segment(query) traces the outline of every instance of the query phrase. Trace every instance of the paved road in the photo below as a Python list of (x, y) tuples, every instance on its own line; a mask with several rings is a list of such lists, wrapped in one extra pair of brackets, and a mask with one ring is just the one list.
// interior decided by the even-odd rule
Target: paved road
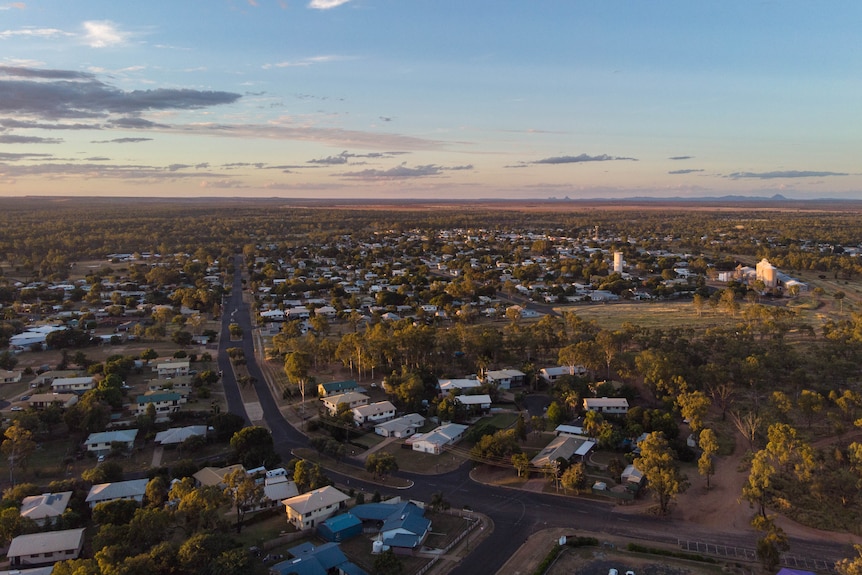
[[(601, 539), (602, 534), (620, 536), (645, 542), (660, 542), (679, 546), (681, 540), (696, 541), (715, 546), (750, 548), (754, 546), (755, 534), (717, 533), (678, 520), (642, 515), (625, 515), (614, 513), (614, 506), (610, 504), (479, 484), (469, 478), (470, 462), (447, 474), (429, 476), (399, 472), (399, 476), (411, 479), (415, 484), (408, 490), (400, 492), (335, 473), (328, 473), (336, 482), (362, 489), (428, 501), (434, 492), (441, 492), (454, 508), (468, 508), (484, 513), (494, 522), (493, 532), (451, 572), (455, 575), (471, 575), (497, 572), (528, 535), (545, 528), (560, 527), (581, 531), (589, 531)], [(244, 348), (249, 373), (254, 379), (264, 422), (272, 432), (276, 448), (286, 462), (292, 457), (290, 449), (307, 445), (307, 438), (284, 419), (258, 365), (253, 346), (253, 338), (249, 335), (240, 342), (228, 342), (224, 336), (219, 348), (219, 365), (224, 374), (225, 390), (229, 411), (248, 417), (224, 350), (229, 346)], [(238, 323), (246, 334), (251, 334), (253, 326), (247, 305), (242, 302), (242, 255), (235, 258), (236, 268), (232, 293), (225, 303), (222, 334), (228, 334), (227, 325), (232, 321)], [(791, 539), (791, 553), (800, 557), (836, 559), (851, 556), (853, 551), (849, 545), (823, 544)]]

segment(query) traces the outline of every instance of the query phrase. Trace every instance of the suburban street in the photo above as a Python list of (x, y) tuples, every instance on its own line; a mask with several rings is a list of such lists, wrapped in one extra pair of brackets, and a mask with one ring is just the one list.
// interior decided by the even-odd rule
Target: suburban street
[[(682, 541), (749, 549), (755, 548), (756, 533), (717, 533), (675, 519), (616, 513), (613, 504), (480, 484), (470, 478), (471, 462), (467, 462), (451, 473), (430, 476), (398, 472), (399, 476), (411, 479), (414, 485), (407, 490), (397, 491), (328, 471), (328, 475), (338, 483), (346, 484), (349, 478), (351, 487), (428, 501), (432, 493), (441, 492), (454, 508), (471, 510), (482, 513), (493, 521), (493, 531), (451, 572), (457, 575), (497, 572), (528, 536), (543, 529), (554, 527), (570, 528), (580, 533), (589, 532), (601, 540), (603, 536), (621, 536), (644, 543), (659, 542), (677, 545)], [(307, 445), (307, 438), (284, 418), (278, 407), (281, 398), (274, 396), (258, 364), (252, 337), (254, 326), (248, 307), (243, 301), (242, 285), (243, 257), (237, 254), (232, 291), (224, 306), (218, 359), (230, 412), (242, 415), (250, 424), (264, 425), (271, 430), (276, 448), (285, 462), (292, 458), (291, 449)], [(244, 350), (249, 373), (254, 379), (254, 386), (259, 403), (250, 407), (262, 417), (249, 419), (249, 404), (245, 404), (225, 350), (229, 347), (240, 347)], [(798, 557), (825, 559), (830, 562), (852, 555), (851, 545), (828, 544), (792, 539), (790, 554)], [(239, 324), (245, 335), (241, 341), (229, 341), (228, 326), (231, 322)]]

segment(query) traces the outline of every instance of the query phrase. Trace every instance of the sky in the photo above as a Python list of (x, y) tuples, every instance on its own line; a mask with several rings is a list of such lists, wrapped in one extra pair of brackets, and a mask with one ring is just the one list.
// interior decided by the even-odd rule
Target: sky
[(504, 199), (753, 196), (862, 199), (862, 1), (682, 0), (185, 0), (0, 0), (0, 196), (268, 197), (382, 199)]

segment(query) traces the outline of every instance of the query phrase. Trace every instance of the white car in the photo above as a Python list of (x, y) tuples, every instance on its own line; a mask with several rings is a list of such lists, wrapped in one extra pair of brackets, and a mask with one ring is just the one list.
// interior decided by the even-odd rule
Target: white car
[(24, 408), (20, 406), (13, 406), (11, 409), (11, 411), (17, 412), (24, 411)]
[(608, 574), (609, 575), (618, 575), (618, 570), (614, 568), (610, 568)]

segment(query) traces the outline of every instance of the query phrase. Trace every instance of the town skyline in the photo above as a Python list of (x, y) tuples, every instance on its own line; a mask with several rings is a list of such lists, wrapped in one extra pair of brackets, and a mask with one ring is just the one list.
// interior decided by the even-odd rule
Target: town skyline
[(288, 197), (330, 199), (612, 199), (639, 197), (783, 196), (789, 199), (862, 199), (862, 178), (853, 161), (861, 143), (858, 67), (862, 59), (854, 28), (862, 7), (850, 2), (829, 2), (813, 10), (803, 2), (699, 5), (667, 1), (650, 6), (624, 3), (402, 3), (378, 0), (230, 1), (172, 4), (157, 0), (142, 7), (99, 1), (73, 6), (54, 0), (0, 3), (0, 196)]

